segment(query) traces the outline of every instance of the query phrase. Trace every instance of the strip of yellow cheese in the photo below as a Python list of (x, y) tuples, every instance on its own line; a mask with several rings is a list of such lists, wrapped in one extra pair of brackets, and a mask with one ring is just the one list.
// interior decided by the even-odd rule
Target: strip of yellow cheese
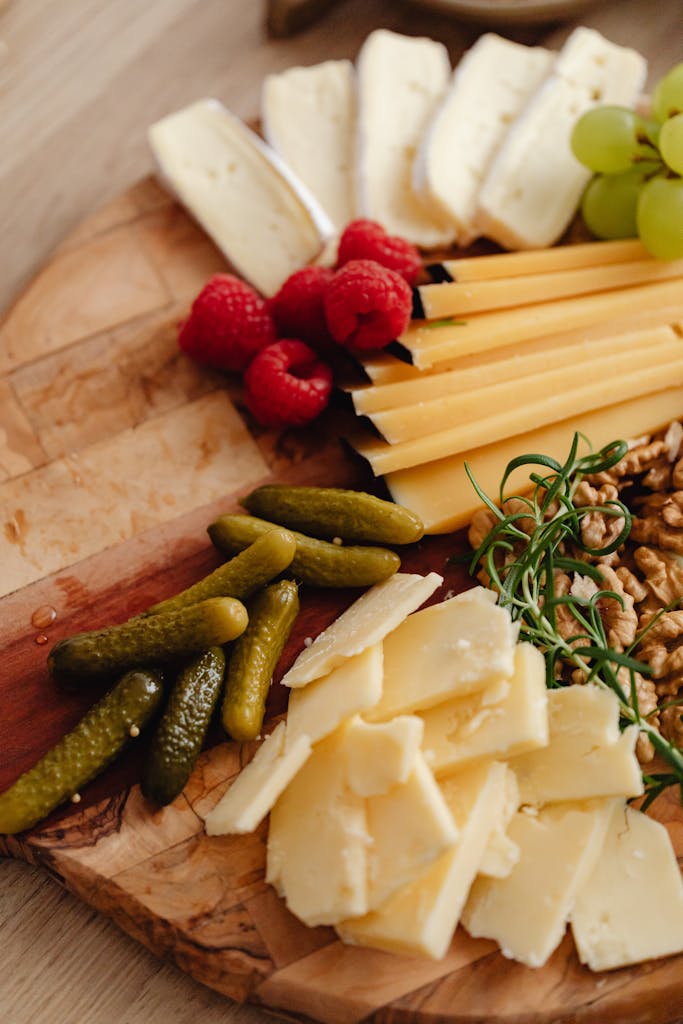
[[(667, 281), (609, 292), (571, 298), (527, 307), (472, 314), (465, 322), (436, 327), (418, 321), (406, 330), (399, 341), (411, 353), (414, 364), (421, 369), (456, 357), (526, 341), (546, 335), (574, 329), (608, 323), (617, 318), (624, 318), (636, 315), (645, 308), (681, 310), (681, 284), (677, 281)], [(680, 312), (674, 314), (669, 322), (680, 319)]]
[[(575, 432), (584, 433), (596, 450), (613, 440), (638, 437), (683, 416), (683, 388), (675, 387), (580, 415), (572, 415), (569, 419), (471, 451), (414, 468), (389, 474), (385, 479), (394, 500), (420, 515), (428, 533), (446, 533), (466, 526), (481, 503), (465, 471), (466, 461), (482, 490), (496, 501), (501, 479), (509, 461), (523, 453), (541, 453), (562, 461), (566, 458)], [(529, 473), (534, 467), (520, 467), (511, 474), (506, 490), (509, 494), (530, 489)]]
[(669, 386), (683, 384), (683, 358), (675, 345), (671, 360), (613, 377), (595, 377), (588, 375), (584, 385), (554, 394), (543, 394), (512, 410), (496, 411), (495, 404), (481, 411), (481, 418), (475, 421), (463, 423), (431, 435), (401, 442), (393, 445), (374, 439), (357, 450), (368, 459), (375, 474), (379, 475), (424, 464), (451, 455), (489, 445), (500, 439), (541, 428), (545, 424), (560, 421), (570, 416), (607, 406), (617, 397), (625, 401)]
[(619, 376), (632, 373), (639, 369), (646, 370), (652, 366), (683, 358), (683, 341), (669, 328), (661, 328), (657, 338), (647, 339), (637, 347), (631, 346), (621, 351), (608, 352), (592, 358), (584, 352), (582, 359), (573, 359), (569, 364), (557, 365), (555, 360), (546, 359), (544, 370), (526, 376), (522, 375), (489, 384), (486, 371), (480, 374), (480, 385), (460, 386), (449, 395), (415, 402), (407, 406), (381, 411), (370, 416), (375, 426), (391, 445), (449, 430), (459, 425), (475, 424), (485, 410), (493, 410), (497, 418), (508, 412), (517, 412), (521, 421), (533, 405), (528, 396), (558, 396), (581, 388), (588, 378), (593, 382), (600, 380), (618, 380)]
[(683, 260), (662, 261), (651, 258), (612, 266), (587, 267), (540, 274), (533, 274), (512, 280), (504, 278), (485, 281), (430, 284), (421, 286), (419, 292), (426, 318), (431, 319), (452, 315), (465, 316), (471, 313), (529, 305), (574, 296), (626, 288), (631, 286), (673, 279), (680, 280), (683, 273)]
[(514, 277), (587, 267), (603, 266), (644, 259), (649, 255), (640, 240), (628, 240), (592, 242), (535, 250), (507, 253), (497, 253), (489, 256), (467, 257), (444, 261), (442, 267), (457, 281), (476, 281), (507, 277)]

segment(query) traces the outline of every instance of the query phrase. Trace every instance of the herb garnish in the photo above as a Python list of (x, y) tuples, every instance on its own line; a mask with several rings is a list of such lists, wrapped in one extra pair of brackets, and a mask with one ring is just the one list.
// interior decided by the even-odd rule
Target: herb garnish
[(439, 328), (449, 326), (467, 326), (467, 321), (463, 320), (459, 320), (454, 317), (449, 317), (443, 319), (430, 321), (421, 325), (420, 329), (422, 330)]
[[(625, 441), (614, 442), (594, 453), (578, 456), (579, 442), (583, 435), (576, 433), (565, 465), (547, 456), (536, 454), (521, 455), (508, 464), (500, 484), (497, 507), (477, 483), (466, 462), (466, 472), (479, 497), (498, 520), (471, 559), (470, 574), (482, 566), (488, 574), (492, 587), (499, 591), (499, 605), (508, 608), (514, 620), (520, 622), (520, 635), (543, 651), (546, 662), (546, 681), (548, 688), (566, 685), (555, 670), (564, 662), (583, 670), (586, 680), (612, 690), (619, 700), (621, 725), (636, 724), (667, 764), (669, 771), (656, 774), (643, 773), (645, 792), (644, 809), (669, 786), (679, 785), (683, 801), (683, 751), (663, 737), (654, 724), (639, 710), (635, 674), (650, 675), (651, 668), (631, 655), (649, 629), (669, 607), (661, 609), (623, 654), (609, 646), (598, 603), (602, 598), (614, 599), (624, 608), (623, 596), (604, 588), (604, 580), (596, 566), (564, 554), (568, 544), (591, 556), (604, 556), (618, 549), (629, 536), (632, 516), (628, 508), (618, 499), (599, 506), (574, 507), (572, 497), (583, 476), (608, 471), (622, 459), (629, 447)], [(624, 519), (624, 527), (605, 548), (588, 548), (581, 539), (581, 518), (595, 512), (608, 517)], [(540, 467), (548, 472), (530, 471), (529, 478), (534, 487), (532, 495), (516, 496), (517, 511), (504, 513), (505, 485), (513, 472), (523, 466)], [(592, 578), (599, 588), (592, 596), (558, 595), (555, 589), (555, 570), (565, 573), (578, 572)], [(558, 607), (563, 605), (576, 622), (576, 632), (567, 638), (558, 631), (556, 616)], [(619, 671), (630, 678), (630, 687), (622, 686)], [(524, 519), (524, 531), (517, 523)]]

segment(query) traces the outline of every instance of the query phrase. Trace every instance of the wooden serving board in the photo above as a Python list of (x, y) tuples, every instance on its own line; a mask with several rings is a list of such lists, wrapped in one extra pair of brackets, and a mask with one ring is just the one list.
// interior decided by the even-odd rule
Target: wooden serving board
[[(375, 487), (366, 470), (343, 451), (337, 438), (344, 408), (334, 409), (311, 431), (264, 432), (245, 417), (237, 384), (188, 361), (176, 348), (176, 324), (209, 274), (226, 266), (217, 250), (152, 180), (144, 180), (98, 212), (68, 239), (10, 311), (0, 328), (0, 639), (3, 667), (0, 683), (0, 789), (7, 786), (70, 728), (98, 693), (59, 693), (47, 675), (44, 652), (62, 636), (124, 619), (194, 581), (219, 563), (204, 530), (216, 513), (231, 509), (240, 495), (265, 480)], [(482, 1022), (673, 1022), (683, 1018), (683, 956), (598, 976), (580, 967), (569, 936), (543, 970), (532, 970), (503, 959), (492, 942), (471, 939), (460, 929), (446, 959), (437, 963), (341, 945), (329, 928), (308, 929), (294, 918), (264, 881), (265, 826), (252, 836), (208, 838), (201, 820), (255, 748), (224, 742), (216, 731), (182, 797), (161, 811), (145, 802), (136, 784), (143, 743), (84, 791), (82, 800), (21, 837), (0, 837), (0, 853), (37, 864), (152, 950), (221, 993), (299, 1018), (344, 1024), (368, 1019), (382, 1024)], [(356, 595), (350, 591), (304, 593), (301, 614), (279, 670), (286, 670), (307, 637), (319, 633)], [(405, 570), (444, 572), (445, 585), (435, 599), (469, 585), (464, 570), (445, 564), (465, 543), (457, 536), (428, 539), (405, 552)], [(672, 796), (656, 803), (654, 812), (668, 827), (678, 854), (683, 857), (683, 812)], [(286, 693), (275, 685), (269, 714), (283, 712)]]

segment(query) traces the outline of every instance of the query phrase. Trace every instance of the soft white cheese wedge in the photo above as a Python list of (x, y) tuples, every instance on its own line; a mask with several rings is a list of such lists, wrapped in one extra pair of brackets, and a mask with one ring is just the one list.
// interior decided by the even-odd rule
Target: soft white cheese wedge
[(456, 226), (458, 244), (467, 245), (476, 237), (475, 218), (479, 191), (494, 157), (510, 126), (532, 94), (550, 71), (555, 55), (546, 49), (520, 45), (490, 32), (481, 36), (460, 61), (454, 73), (449, 90), (439, 106), (422, 140), (414, 168), (414, 186), (420, 196), (437, 204), (447, 219)]
[(349, 60), (338, 60), (305, 67), (295, 67), (265, 77), (261, 95), (261, 121), (266, 140), (314, 195), (339, 231), (355, 217), (354, 169), (356, 100), (354, 67)]
[(613, 810), (601, 855), (589, 877), (579, 889), (572, 913), (571, 928), (581, 961), (596, 971), (613, 969), (649, 959), (683, 952), (683, 883), (668, 833), (663, 825), (632, 808), (617, 803)]
[(209, 235), (239, 273), (267, 296), (275, 293), (290, 274), (315, 258), (335, 229), (327, 215), (305, 186), (292, 173), (270, 148), (216, 100), (204, 99), (164, 118), (149, 128), (149, 140), (161, 177)]
[(524, 108), (506, 136), (480, 191), (476, 216), (477, 230), (508, 248), (538, 248), (551, 245), (559, 238), (570, 222), (591, 173), (571, 154), (570, 139), (573, 126), (582, 113), (599, 103), (632, 105), (640, 93), (646, 77), (646, 61), (636, 51), (612, 44), (592, 29), (578, 28), (569, 37), (550, 75)]
[(360, 52), (357, 64), (358, 86), (357, 189), (358, 204), (361, 215), (378, 221), (389, 231), (427, 249), (448, 244), (454, 239), (454, 229), (437, 210), (420, 198), (413, 189), (412, 170), (420, 140), (448, 84), (450, 64), (446, 47), (430, 39), (408, 37), (384, 30), (377, 30), (368, 36)]

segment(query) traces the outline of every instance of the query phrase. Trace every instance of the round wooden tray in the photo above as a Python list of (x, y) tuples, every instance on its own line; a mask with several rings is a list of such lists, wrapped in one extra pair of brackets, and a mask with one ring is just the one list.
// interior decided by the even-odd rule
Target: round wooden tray
[[(0, 330), (0, 507), (6, 509), (0, 603), (0, 640), (3, 650), (0, 789), (9, 784), (75, 722), (94, 694), (58, 694), (47, 676), (44, 653), (60, 636), (122, 619), (197, 579), (218, 562), (204, 530), (216, 513), (230, 508), (238, 495), (266, 479), (372, 486), (366, 470), (345, 455), (338, 443), (339, 410), (334, 410), (312, 431), (269, 432), (257, 428), (242, 414), (238, 385), (185, 359), (176, 348), (176, 324), (209, 274), (225, 267), (221, 255), (153, 180), (145, 180), (123, 194), (88, 220), (68, 239), (9, 312)], [(252, 837), (205, 837), (201, 819), (250, 753), (215, 736), (182, 797), (160, 812), (146, 803), (135, 784), (139, 758), (129, 756), (85, 790), (82, 802), (20, 838), (0, 838), (0, 853), (36, 863), (147, 946), (219, 992), (283, 1013), (336, 1024), (368, 1020), (388, 1024), (534, 1024), (577, 1021), (661, 1024), (683, 1018), (683, 956), (597, 976), (580, 966), (569, 936), (541, 971), (504, 960), (492, 942), (471, 939), (460, 929), (446, 958), (437, 963), (341, 945), (330, 928), (308, 929), (294, 918), (264, 880), (265, 825)], [(315, 635), (354, 598), (352, 593), (305, 594), (303, 611), (280, 668), (288, 667), (308, 635)], [(445, 572), (445, 588), (459, 590), (468, 584), (462, 569), (445, 565), (464, 540), (458, 536), (428, 539), (405, 553), (406, 570)], [(683, 812), (671, 794), (652, 809), (669, 829), (679, 856), (683, 854)], [(270, 708), (273, 715), (284, 708), (284, 693), (276, 686)]]

